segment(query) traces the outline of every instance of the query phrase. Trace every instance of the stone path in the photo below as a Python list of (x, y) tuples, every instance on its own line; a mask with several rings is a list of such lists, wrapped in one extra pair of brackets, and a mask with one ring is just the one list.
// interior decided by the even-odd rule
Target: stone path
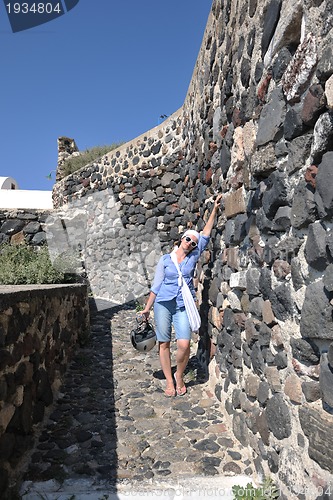
[[(138, 492), (151, 492), (152, 498), (156, 497), (156, 488), (171, 498), (196, 498), (196, 490), (220, 487), (218, 498), (230, 498), (231, 484), (246, 484), (253, 472), (246, 450), (240, 448), (224, 422), (219, 403), (209, 390), (192, 353), (186, 373), (188, 392), (184, 397), (165, 398), (163, 391), (165, 381), (159, 365), (157, 347), (145, 354), (134, 350), (129, 339), (129, 333), (135, 322), (135, 310), (124, 307), (101, 311), (92, 317), (92, 336), (89, 345), (79, 350), (69, 368), (58, 400), (47, 422), (41, 432), (24, 477), (20, 495), (23, 500), (50, 499), (100, 499), (128, 497), (141, 498)], [(229, 495), (221, 496), (221, 488), (229, 488)], [(184, 496), (185, 488), (190, 496)], [(183, 495), (179, 496), (180, 487)]]

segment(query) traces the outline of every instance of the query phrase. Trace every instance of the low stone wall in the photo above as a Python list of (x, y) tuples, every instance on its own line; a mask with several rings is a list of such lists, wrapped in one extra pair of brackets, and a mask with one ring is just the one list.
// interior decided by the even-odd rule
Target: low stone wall
[(87, 290), (84, 285), (48, 285), (32, 286), (0, 286), (0, 495), (3, 499), (6, 490), (15, 484), (15, 471), (20, 464), (25, 452), (31, 448), (37, 426), (43, 419), (46, 409), (50, 406), (61, 383), (61, 378), (64, 373), (78, 342), (84, 342), (89, 334), (89, 312)]
[(45, 233), (43, 226), (50, 212), (49, 210), (34, 210), (12, 209), (10, 210), (0, 209), (0, 245), (4, 243), (18, 244), (24, 241), (34, 246), (38, 246), (45, 243), (46, 239)]

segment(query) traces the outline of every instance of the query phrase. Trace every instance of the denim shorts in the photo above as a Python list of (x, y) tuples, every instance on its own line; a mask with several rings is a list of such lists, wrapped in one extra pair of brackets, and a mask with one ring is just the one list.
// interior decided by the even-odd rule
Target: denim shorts
[(183, 339), (190, 340), (191, 338), (191, 329), (185, 307), (178, 307), (175, 299), (165, 301), (155, 302), (154, 307), (154, 319), (155, 323), (157, 340), (160, 342), (167, 342), (171, 341), (172, 324), (174, 326), (175, 334), (177, 340)]

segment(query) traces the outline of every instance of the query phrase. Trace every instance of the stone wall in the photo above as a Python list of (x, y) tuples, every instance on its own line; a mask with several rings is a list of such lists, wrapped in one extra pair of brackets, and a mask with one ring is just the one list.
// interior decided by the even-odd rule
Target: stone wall
[(17, 244), (21, 243), (25, 241), (34, 246), (40, 246), (46, 242), (46, 236), (43, 226), (50, 212), (46, 210), (22, 210), (18, 209), (14, 210), (8, 210), (0, 209), (0, 245), (4, 243)]
[[(281, 498), (322, 498), (321, 489), (332, 483), (333, 385), (332, 267), (333, 263), (332, 225), (333, 199), (333, 59), (332, 55), (333, 15), (329, 0), (214, 0), (192, 80), (183, 107), (159, 126), (56, 184), (53, 203), (59, 208), (80, 202), (88, 206), (96, 194), (112, 189), (121, 226), (120, 235), (158, 234), (162, 251), (167, 251), (186, 226), (202, 229), (212, 205), (212, 196), (219, 191), (225, 193), (225, 210), (218, 218), (209, 248), (203, 256), (198, 271), (198, 293), (203, 321), (198, 356), (209, 368), (212, 386), (239, 441), (252, 449), (258, 475), (270, 475), (283, 488)], [(101, 205), (90, 207), (91, 225), (106, 235), (109, 226), (106, 219), (98, 219)], [(112, 243), (108, 251), (101, 247), (93, 275), (103, 277), (97, 262), (107, 261), (112, 249)], [(118, 281), (125, 281), (132, 259), (127, 259)], [(124, 251), (125, 247), (120, 247), (119, 262)]]
[(60, 385), (62, 376), (78, 342), (84, 342), (89, 332), (89, 312), (86, 287), (82, 285), (45, 285), (35, 286), (0, 286), (0, 495), (3, 499), (6, 490), (15, 485), (15, 474), (25, 454), (32, 446), (35, 433), (54, 397)]

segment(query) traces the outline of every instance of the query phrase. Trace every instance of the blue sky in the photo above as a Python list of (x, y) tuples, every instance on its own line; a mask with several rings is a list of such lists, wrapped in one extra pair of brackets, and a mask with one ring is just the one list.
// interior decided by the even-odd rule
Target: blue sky
[(51, 190), (54, 183), (55, 171), (50, 182), (46, 177), (57, 166), (57, 138), (62, 135), (74, 138), (79, 149), (131, 140), (160, 123), (162, 114), (170, 115), (182, 105), (188, 88), (201, 43), (211, 6), (213, 0), (141, 0), (114, 1), (110, 0), (80, 0), (76, 6), (66, 14), (43, 25), (24, 31), (12, 33), (3, 2), (0, 3), (0, 50), (1, 84), (0, 176), (11, 176), (18, 182), (20, 189), (32, 189)]

